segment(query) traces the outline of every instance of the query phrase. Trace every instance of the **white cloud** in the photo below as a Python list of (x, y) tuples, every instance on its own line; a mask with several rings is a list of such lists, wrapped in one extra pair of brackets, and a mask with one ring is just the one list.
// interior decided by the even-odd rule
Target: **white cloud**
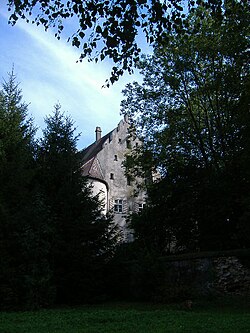
[(136, 78), (126, 75), (117, 83), (109, 88), (101, 88), (105, 81), (109, 76), (111, 67), (107, 66), (108, 62), (104, 63), (90, 63), (86, 60), (81, 63), (76, 63), (79, 55), (77, 51), (69, 44), (62, 40), (58, 41), (51, 32), (44, 32), (43, 28), (20, 21), (13, 27), (7, 26), (7, 21), (6, 17), (0, 15), (0, 29), (4, 28), (5, 36), (0, 36), (0, 42), (1, 52), (0, 59), (2, 66), (0, 72), (1, 76), (6, 76), (6, 73), (11, 70), (12, 63), (15, 63), (15, 71), (21, 84), (25, 101), (30, 102), (30, 110), (38, 126), (44, 127), (43, 118), (51, 112), (55, 103), (60, 102), (63, 110), (68, 111), (76, 122), (78, 131), (84, 133), (79, 143), (80, 148), (90, 144), (94, 137), (95, 126), (101, 126), (104, 134), (113, 129), (117, 124), (120, 119), (119, 111), (119, 107), (122, 96), (121, 91), (124, 87), (125, 83)]

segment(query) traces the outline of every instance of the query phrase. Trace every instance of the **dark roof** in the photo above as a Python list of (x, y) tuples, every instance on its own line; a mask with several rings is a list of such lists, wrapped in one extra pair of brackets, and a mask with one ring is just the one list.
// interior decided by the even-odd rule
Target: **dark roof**
[(82, 173), (83, 175), (102, 180), (104, 180), (103, 173), (100, 165), (97, 159), (96, 160), (96, 155), (101, 151), (106, 140), (110, 139), (113, 130), (107, 134), (106, 135), (83, 150), (79, 152), (82, 163)]
[(87, 176), (93, 178), (101, 180), (104, 180), (103, 172), (98, 160), (96, 157), (93, 157), (92, 159), (88, 161), (84, 164), (83, 164), (82, 168), (82, 172), (83, 176)]
[(91, 159), (83, 164), (82, 167), (82, 175), (85, 176), (90, 176), (90, 172), (94, 159), (93, 157), (92, 159)]
[(80, 152), (82, 159), (83, 164), (90, 160), (95, 156), (101, 151), (106, 140), (110, 137), (113, 130), (107, 134), (97, 141), (90, 145), (86, 148)]

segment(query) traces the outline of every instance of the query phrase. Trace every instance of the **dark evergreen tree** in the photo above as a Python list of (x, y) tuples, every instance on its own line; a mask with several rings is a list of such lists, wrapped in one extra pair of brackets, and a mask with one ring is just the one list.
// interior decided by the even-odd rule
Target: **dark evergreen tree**
[(47, 203), (50, 207), (51, 212), (52, 226), (54, 234), (52, 242), (53, 251), (52, 262), (57, 295), (56, 299), (58, 303), (73, 302), (83, 302), (100, 296), (102, 287), (102, 271), (105, 264), (112, 254), (116, 243), (116, 236), (115, 229), (110, 219), (101, 213), (102, 208), (98, 197), (93, 197), (91, 190), (81, 172), (81, 157), (77, 150), (77, 141), (78, 137), (74, 135), (75, 129), (71, 118), (64, 115), (60, 110), (60, 105), (56, 105), (53, 114), (45, 119), (46, 124), (38, 155), (40, 171), (40, 181)]
[(35, 141), (34, 136), (35, 131), (32, 120), (28, 118), (28, 107), (22, 100), (22, 96), (13, 71), (9, 76), (8, 81), (4, 81), (2, 90), (0, 92), (0, 254), (0, 306), (4, 308), (11, 308), (29, 306), (37, 306), (47, 304), (46, 296), (50, 277), (50, 271), (46, 260), (49, 246), (45, 243), (47, 235), (47, 225), (46, 208), (41, 208), (42, 200), (38, 200), (38, 194), (35, 182), (35, 174), (36, 170), (34, 158)]

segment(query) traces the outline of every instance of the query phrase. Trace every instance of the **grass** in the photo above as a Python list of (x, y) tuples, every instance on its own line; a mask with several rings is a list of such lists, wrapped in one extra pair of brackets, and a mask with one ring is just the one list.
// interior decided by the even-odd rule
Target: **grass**
[(43, 310), (27, 312), (4, 312), (0, 313), (0, 332), (3, 333), (239, 333), (245, 333), (250, 332), (250, 309), (246, 301), (231, 300), (225, 302), (195, 303), (191, 311), (185, 310), (181, 304), (169, 305), (143, 304), (134, 303), (112, 304), (84, 306), (76, 308), (70, 308)]

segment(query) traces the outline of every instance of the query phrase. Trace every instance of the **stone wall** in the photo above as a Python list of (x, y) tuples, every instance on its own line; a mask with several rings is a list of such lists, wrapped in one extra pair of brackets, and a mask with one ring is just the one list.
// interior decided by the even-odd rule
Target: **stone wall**
[(124, 291), (124, 296), (132, 300), (165, 301), (183, 300), (222, 295), (239, 295), (250, 296), (250, 251), (233, 251), (221, 253), (204, 253), (175, 256), (157, 259), (153, 258), (147, 258), (139, 261), (129, 262), (119, 265), (115, 274), (112, 275), (112, 282), (118, 294)]
[(250, 295), (250, 263), (249, 252), (243, 251), (235, 255), (230, 255), (230, 252), (223, 254), (219, 254), (213, 253), (201, 255), (201, 258), (186, 258), (178, 260), (168, 261), (165, 262), (166, 267), (165, 272), (165, 281), (169, 282), (170, 290), (174, 287), (177, 292), (176, 296), (178, 296), (178, 286), (182, 291), (183, 295), (192, 296), (227, 295)]
[(229, 257), (222, 257), (213, 259), (213, 264), (215, 273), (214, 288), (217, 292), (224, 294), (230, 294), (243, 295), (247, 294), (250, 295), (250, 271), (248, 267), (240, 259), (235, 256)]

